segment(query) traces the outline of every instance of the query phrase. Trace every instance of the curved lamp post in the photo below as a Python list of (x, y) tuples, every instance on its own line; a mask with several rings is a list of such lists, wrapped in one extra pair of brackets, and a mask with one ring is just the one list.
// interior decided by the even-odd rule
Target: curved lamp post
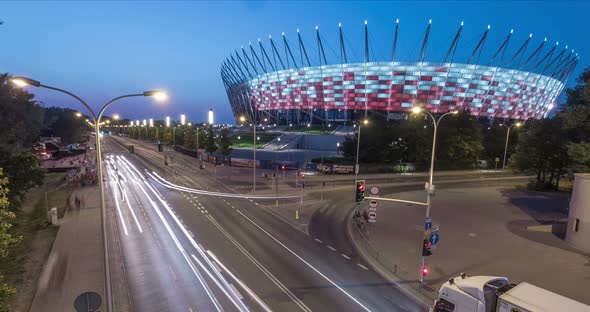
[[(434, 165), (435, 153), (437, 134), (437, 130), (441, 120), (448, 115), (454, 115), (458, 114), (458, 111), (450, 111), (444, 114), (437, 118), (428, 111), (418, 106), (412, 107), (412, 113), (417, 114), (424, 113), (430, 117), (433, 123), (434, 128), (432, 146), (430, 167), (429, 174), (429, 181), (427, 189), (427, 204), (425, 220), (430, 218), (431, 200), (431, 196), (434, 192), (433, 179)], [(421, 272), (420, 277), (420, 286), (423, 282), (424, 276)], [(421, 267), (424, 267), (424, 256), (422, 256), (421, 261)]]
[(365, 119), (360, 122), (353, 121), (353, 125), (354, 127), (358, 126), (357, 137), (357, 143), (356, 158), (354, 172), (355, 172), (354, 185), (355, 189), (356, 189), (358, 174), (360, 170), (359, 165), (359, 158), (360, 144), (360, 140), (361, 126), (363, 125), (365, 126), (369, 124), (369, 119)]
[[(256, 189), (256, 139), (257, 141), (256, 132), (256, 121), (254, 120), (252, 124), (253, 126), (253, 193), (255, 193)], [(239, 119), (241, 123), (243, 123), (247, 120), (245, 116), (240, 116)]]
[(142, 96), (152, 96), (158, 100), (162, 100), (168, 97), (163, 91), (157, 90), (145, 91), (142, 93), (125, 95), (114, 98), (107, 102), (101, 109), (97, 116), (86, 102), (76, 95), (68, 91), (61, 89), (41, 84), (39, 81), (24, 77), (15, 77), (10, 80), (15, 84), (20, 87), (30, 86), (46, 88), (67, 94), (79, 101), (89, 112), (93, 120), (92, 124), (95, 130), (96, 138), (96, 156), (97, 160), (100, 197), (100, 205), (103, 245), (103, 249), (105, 278), (105, 294), (106, 308), (107, 312), (114, 311), (113, 306), (111, 290), (111, 283), (107, 234), (106, 223), (106, 213), (104, 201), (104, 189), (101, 150), (100, 139), (100, 131), (101, 119), (106, 109), (113, 103), (124, 98)]

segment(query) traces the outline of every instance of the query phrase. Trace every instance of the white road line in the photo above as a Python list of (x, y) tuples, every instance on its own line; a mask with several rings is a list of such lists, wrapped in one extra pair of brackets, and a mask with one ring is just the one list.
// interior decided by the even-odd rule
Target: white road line
[(333, 247), (329, 245), (326, 246), (332, 251), (336, 251), (337, 250)]
[(303, 303), (303, 301), (296, 296), (279, 280), (238, 242), (211, 216), (207, 216), (211, 223), (218, 228), (221, 233), (240, 251), (247, 258), (265, 275), (281, 290), (296, 304), (304, 311), (311, 312), (312, 310)]
[(176, 275), (173, 270), (169, 265), (168, 267), (170, 272), (173, 277), (173, 278), (176, 282), (177, 278)]
[(341, 256), (348, 260), (352, 259), (348, 256), (349, 255), (344, 254), (341, 254)]
[(366, 270), (367, 270), (369, 269), (365, 266), (359, 263), (357, 263), (357, 267), (358, 266), (363, 269)]
[(233, 283), (230, 283), (230, 286), (238, 296), (240, 300), (243, 300), (244, 298), (238, 290)]
[(125, 236), (128, 236), (128, 231), (124, 220), (122, 214), (118, 200), (117, 193), (116, 189), (115, 191), (113, 191), (114, 200), (116, 204), (116, 206), (120, 220), (121, 223), (123, 227)]
[(194, 238), (195, 237), (192, 231), (190, 229), (189, 231), (190, 235)]
[(323, 241), (317, 238), (314, 238), (315, 241), (321, 244), (322, 242), (323, 244)]
[(130, 211), (138, 229), (140, 233), (143, 233), (143, 231), (138, 219), (135, 213), (133, 208), (132, 208), (130, 203), (129, 198), (127, 195), (125, 188), (123, 188), (123, 196), (128, 200), (125, 200), (126, 204)]
[(366, 311), (371, 311), (371, 310), (333, 281), (312, 265), (307, 261), (289, 248), (269, 233), (247, 216), (240, 211), (236, 211), (240, 214), (251, 223), (281, 246), (301, 261), (310, 268), (327, 281), (334, 286), (340, 291)]

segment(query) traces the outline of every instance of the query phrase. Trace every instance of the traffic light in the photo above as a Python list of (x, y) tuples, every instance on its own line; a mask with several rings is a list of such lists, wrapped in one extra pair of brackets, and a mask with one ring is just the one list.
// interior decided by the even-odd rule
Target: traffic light
[(287, 167), (283, 164), (282, 166), (281, 164), (281, 170), (283, 170), (283, 172), (286, 168)]
[(431, 249), (431, 243), (427, 240), (429, 239), (424, 239), (423, 242), (423, 247), (422, 256), (430, 256), (432, 254)]
[(356, 184), (355, 195), (355, 201), (358, 202), (362, 202), (364, 198), (365, 188), (365, 181), (363, 180), (358, 180)]
[(423, 266), (421, 272), (422, 272), (422, 276), (426, 277), (429, 273), (429, 268), (427, 266)]

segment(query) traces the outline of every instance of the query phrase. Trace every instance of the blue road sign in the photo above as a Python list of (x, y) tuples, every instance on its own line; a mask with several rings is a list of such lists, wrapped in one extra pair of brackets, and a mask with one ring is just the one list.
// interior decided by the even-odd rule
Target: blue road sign
[(432, 245), (436, 245), (440, 238), (438, 233), (436, 232), (432, 233), (429, 237), (429, 241)]
[(425, 231), (431, 228), (432, 228), (432, 220), (431, 218), (427, 218), (425, 221)]

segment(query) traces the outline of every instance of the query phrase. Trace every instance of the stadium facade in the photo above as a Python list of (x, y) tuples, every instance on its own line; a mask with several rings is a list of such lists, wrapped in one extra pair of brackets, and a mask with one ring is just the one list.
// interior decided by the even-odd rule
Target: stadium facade
[(509, 33), (485, 62), (480, 58), (486, 46), (490, 27), (486, 29), (465, 61), (457, 62), (455, 58), (463, 29), (462, 22), (441, 61), (430, 61), (425, 58), (432, 22), (427, 26), (418, 58), (413, 62), (401, 62), (396, 59), (398, 40), (399, 21), (396, 20), (391, 59), (387, 61), (370, 60), (368, 24), (364, 23), (364, 62), (349, 62), (342, 28), (339, 24), (340, 61), (331, 64), (327, 61), (322, 38), (317, 27), (315, 32), (314, 63), (298, 29), (296, 44), (290, 44), (283, 32), (281, 44), (277, 44), (269, 35), (269, 46), (265, 47), (259, 38), (257, 49), (251, 44), (227, 57), (221, 67), (221, 76), (237, 123), (243, 115), (250, 121), (257, 120), (277, 123), (344, 122), (373, 114), (384, 116), (389, 119), (398, 117), (417, 105), (423, 106), (433, 113), (443, 113), (450, 110), (467, 109), (474, 115), (487, 118), (516, 119), (542, 118), (549, 113), (580, 58), (572, 50), (549, 44), (544, 40), (537, 45), (532, 43), (532, 34), (508, 56), (507, 50), (514, 31)]

